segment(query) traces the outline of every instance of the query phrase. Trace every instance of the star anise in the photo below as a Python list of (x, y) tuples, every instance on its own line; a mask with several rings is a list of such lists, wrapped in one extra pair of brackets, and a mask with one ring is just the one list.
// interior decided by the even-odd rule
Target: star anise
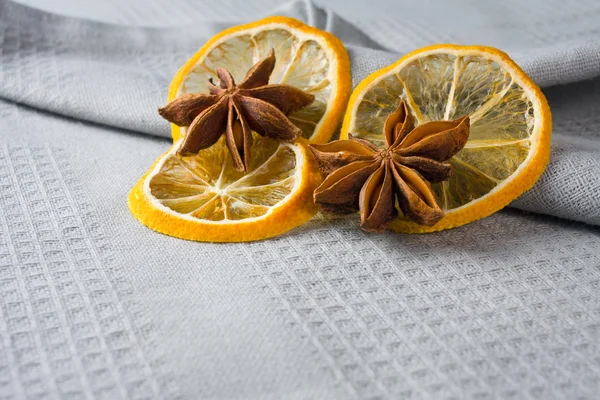
[(386, 147), (381, 149), (369, 141), (350, 136), (350, 140), (339, 140), (323, 145), (311, 145), (311, 149), (322, 172), (327, 175), (324, 181), (314, 192), (314, 201), (327, 211), (342, 213), (361, 211), (361, 228), (367, 231), (382, 231), (398, 214), (394, 197), (404, 215), (419, 224), (432, 226), (444, 216), (430, 184), (447, 180), (452, 175), (452, 166), (446, 162), (462, 149), (468, 140), (470, 123), (468, 115), (452, 121), (433, 121), (414, 127), (414, 120), (404, 100), (386, 120), (383, 129)]
[(301, 133), (301, 129), (295, 126), (286, 116), (314, 102), (314, 96), (292, 86), (284, 84), (267, 84), (275, 66), (276, 60), (273, 49), (268, 56), (255, 64), (247, 73), (243, 81), (238, 86), (229, 72), (222, 68), (217, 68), (216, 72), (220, 82), (219, 88), (209, 79), (208, 87), (210, 94), (186, 94), (177, 98), (159, 110), (159, 114), (169, 121), (179, 126), (188, 126), (187, 133), (178, 150), (179, 155), (192, 155), (215, 144), (223, 133), (226, 137), (226, 144), (231, 154), (235, 168), (239, 171), (247, 171), (250, 160), (250, 148), (252, 144), (252, 130), (261, 135), (293, 142)]

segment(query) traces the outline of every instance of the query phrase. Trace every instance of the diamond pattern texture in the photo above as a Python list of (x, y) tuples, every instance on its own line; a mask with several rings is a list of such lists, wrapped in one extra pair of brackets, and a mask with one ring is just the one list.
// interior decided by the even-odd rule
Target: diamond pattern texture
[(77, 190), (81, 190), (68, 164), (69, 155), (60, 149), (54, 152), (47, 146), (24, 147), (6, 146), (0, 150), (0, 202), (2, 213), (0, 236), (0, 288), (2, 355), (0, 359), (0, 371), (4, 371), (0, 393), (6, 398), (104, 398), (108, 399), (154, 397), (165, 383), (156, 378), (165, 362), (159, 358), (148, 358), (144, 351), (152, 348), (157, 340), (152, 325), (135, 301), (131, 301), (131, 284), (123, 279), (121, 270), (114, 262), (114, 256), (90, 203)]
[[(335, 0), (328, 4), (338, 15), (301, 1), (275, 12), (276, 2), (224, 1), (220, 7), (203, 7), (188, 0), (163, 1), (20, 0), (56, 12), (122, 24), (113, 25), (53, 15), (0, 0), (0, 399), (142, 399), (595, 399), (600, 391), (600, 231), (600, 150), (600, 78), (600, 66), (597, 36), (597, 1), (487, 2), (462, 0), (460, 7), (432, 0), (402, 4), (373, 0), (367, 7)], [(399, 56), (374, 45), (356, 26), (397, 53), (440, 41), (483, 42), (507, 49), (545, 89), (554, 113), (553, 162), (537, 186), (501, 213), (461, 228), (429, 235), (370, 235), (359, 231), (357, 217), (335, 218), (320, 215), (302, 227), (273, 240), (247, 244), (192, 243), (159, 235), (145, 228), (129, 215), (125, 201), (129, 188), (168, 145), (168, 128), (151, 111), (161, 104), (169, 79), (181, 62), (212, 34), (235, 20), (255, 18), (271, 12), (290, 14), (333, 31), (348, 42), (355, 82)], [(447, 17), (462, 9), (461, 24)], [(133, 26), (171, 25), (167, 28), (141, 28)]]
[[(532, 217), (527, 224), (519, 214), (503, 212), (502, 219), (494, 217), (477, 224), (476, 232), (463, 228), (458, 234), (446, 233), (435, 236), (414, 236), (401, 240), (355, 233), (356, 221), (320, 221), (305, 229), (312, 234), (298, 244), (288, 240), (274, 252), (265, 244), (251, 244), (253, 259), (262, 266), (264, 284), (275, 288), (286, 304), (282, 311), (310, 330), (317, 345), (331, 358), (332, 366), (358, 398), (575, 398), (593, 398), (599, 387), (597, 341), (600, 304), (596, 288), (600, 283), (598, 234), (569, 228), (565, 224), (558, 233), (556, 224)], [(280, 262), (281, 254), (285, 254), (285, 263)], [(481, 235), (495, 230), (497, 234)]]

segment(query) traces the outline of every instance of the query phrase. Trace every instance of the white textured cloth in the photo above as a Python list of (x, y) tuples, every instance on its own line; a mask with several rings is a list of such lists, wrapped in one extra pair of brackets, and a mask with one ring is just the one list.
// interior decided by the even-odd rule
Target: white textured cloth
[(552, 399), (597, 398), (600, 388), (600, 231), (600, 157), (600, 4), (596, 1), (462, 1), (456, 2), (371, 0), (368, 5), (337, 0), (327, 4), (336, 14), (302, 1), (277, 10), (333, 32), (348, 44), (355, 83), (377, 68), (396, 60), (402, 53), (434, 42), (480, 43), (504, 48), (544, 88), (555, 116), (552, 161), (538, 184), (504, 211), (464, 227), (430, 235), (367, 234), (357, 229), (357, 218), (318, 218), (280, 238), (249, 244), (211, 244), (187, 242), (157, 234), (140, 225), (127, 211), (126, 198), (129, 189), (168, 145), (168, 125), (155, 116), (173, 73), (206, 39), (224, 27), (275, 12), (276, 0), (219, 2), (219, 6), (187, 0), (114, 1), (26, 0), (70, 18), (0, 0), (0, 399), (180, 398), (199, 399), (451, 399), (475, 398)]

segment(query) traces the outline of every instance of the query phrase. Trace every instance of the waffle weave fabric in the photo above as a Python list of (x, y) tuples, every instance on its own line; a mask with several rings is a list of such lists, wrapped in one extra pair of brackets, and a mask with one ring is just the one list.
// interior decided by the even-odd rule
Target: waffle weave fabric
[[(596, 399), (600, 390), (600, 53), (600, 4), (596, 0), (418, 1), (371, 0), (367, 3), (336, 0), (316, 5), (306, 0), (279, 6), (277, 0), (202, 2), (187, 0), (85, 0), (0, 0), (0, 399), (582, 399)], [(128, 212), (126, 199), (129, 189), (169, 144), (169, 127), (154, 111), (164, 103), (168, 84), (178, 67), (212, 35), (228, 26), (273, 14), (289, 15), (336, 34), (346, 43), (351, 58), (354, 83), (417, 47), (442, 42), (494, 45), (508, 52), (544, 90), (552, 108), (554, 126), (551, 163), (537, 185), (503, 211), (465, 227), (429, 235), (368, 234), (359, 230), (357, 217), (336, 218), (319, 215), (309, 223), (273, 240), (246, 244), (212, 244), (187, 242), (157, 234), (139, 224)]]

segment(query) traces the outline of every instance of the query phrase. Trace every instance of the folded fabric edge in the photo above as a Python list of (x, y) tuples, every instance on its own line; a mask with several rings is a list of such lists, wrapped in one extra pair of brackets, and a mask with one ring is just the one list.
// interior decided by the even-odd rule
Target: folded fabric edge
[(517, 53), (513, 54), (509, 54), (540, 87), (544, 88), (587, 80), (600, 76), (600, 41), (588, 41), (580, 43), (573, 42), (566, 44), (556, 45), (538, 48), (527, 54)]

